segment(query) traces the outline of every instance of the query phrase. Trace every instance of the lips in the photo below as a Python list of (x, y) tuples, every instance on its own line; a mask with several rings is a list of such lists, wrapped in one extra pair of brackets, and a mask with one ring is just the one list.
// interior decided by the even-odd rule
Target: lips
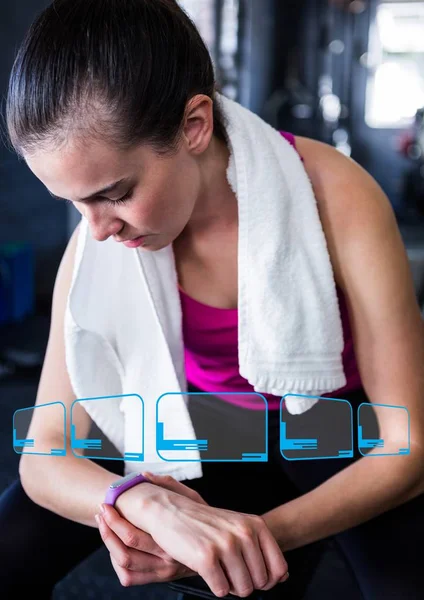
[(129, 248), (135, 248), (140, 246), (143, 242), (145, 238), (146, 237), (141, 236), (133, 240), (130, 240), (126, 242), (123, 242), (124, 246), (125, 246)]

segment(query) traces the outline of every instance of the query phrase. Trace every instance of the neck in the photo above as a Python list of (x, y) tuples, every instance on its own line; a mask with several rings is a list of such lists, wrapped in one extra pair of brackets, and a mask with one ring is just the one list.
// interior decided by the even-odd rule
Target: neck
[(237, 199), (227, 180), (227, 171), (230, 154), (226, 144), (213, 136), (209, 147), (200, 158), (201, 185), (200, 192), (191, 217), (184, 231), (185, 236), (196, 236), (232, 226), (237, 222)]

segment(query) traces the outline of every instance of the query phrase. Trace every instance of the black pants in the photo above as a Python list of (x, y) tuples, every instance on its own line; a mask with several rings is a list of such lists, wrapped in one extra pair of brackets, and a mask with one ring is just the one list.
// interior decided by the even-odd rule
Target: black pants
[[(98, 531), (63, 518), (33, 503), (27, 496), (18, 480), (0, 496), (0, 587), (3, 597), (20, 597), (24, 593), (39, 594), (44, 598), (49, 598), (56, 583), (102, 544)], [(424, 589), (420, 556), (424, 539), (424, 494), (361, 525), (334, 536), (366, 600), (420, 600)], [(267, 463), (215, 462), (202, 462), (203, 478), (185, 481), (186, 485), (197, 490), (210, 505), (255, 514), (260, 514), (311, 490), (361, 456), (358, 452), (351, 458), (304, 461), (287, 461), (281, 457), (279, 445), (279, 417), (270, 411), (269, 416), (269, 457)], [(246, 410), (232, 406), (216, 398), (205, 396), (194, 401), (190, 398), (190, 411), (198, 439), (204, 436), (209, 426), (212, 438), (219, 423), (220, 439), (230, 439), (246, 422)], [(281, 586), (282, 596), (293, 598), (302, 592), (302, 581), (305, 577), (305, 555), (308, 569), (313, 565), (322, 542), (285, 553), (291, 575), (289, 581)], [(351, 402), (355, 416), (358, 404), (368, 400), (362, 391), (342, 396)], [(122, 473), (122, 462), (108, 461), (107, 467)], [(144, 586), (139, 597), (148, 599), (150, 586)]]

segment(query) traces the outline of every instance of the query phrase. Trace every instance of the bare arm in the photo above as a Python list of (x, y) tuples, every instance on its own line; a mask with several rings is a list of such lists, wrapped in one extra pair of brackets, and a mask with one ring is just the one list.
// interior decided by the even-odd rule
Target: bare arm
[[(376, 182), (358, 165), (329, 146), (304, 138), (296, 139), (314, 188), (336, 281), (343, 291), (347, 301), (356, 355), (363, 385), (370, 403), (407, 407), (410, 417), (410, 454), (396, 456), (362, 457), (308, 493), (267, 513), (264, 518), (285, 551), (310, 543), (353, 527), (406, 502), (424, 492), (424, 409), (423, 394), (424, 372), (424, 325), (416, 298), (407, 256), (390, 202)], [(380, 434), (388, 447), (397, 448), (405, 446), (405, 422), (399, 418), (399, 411), (376, 410)], [(374, 448), (369, 454), (377, 453)]]
[[(103, 502), (106, 489), (111, 482), (117, 479), (116, 475), (87, 459), (80, 459), (73, 456), (70, 447), (69, 418), (67, 418), (67, 455), (63, 457), (54, 456), (22, 455), (19, 468), (22, 484), (27, 495), (36, 503), (62, 516), (85, 525), (97, 527), (94, 516), (98, 511), (98, 505)], [(71, 238), (62, 259), (57, 276), (53, 295), (52, 312), (49, 337), (37, 394), (36, 405), (47, 404), (51, 402), (60, 401), (64, 404), (69, 415), (71, 405), (76, 398), (66, 369), (64, 337), (64, 314), (72, 275), (79, 225)], [(52, 414), (48, 421), (43, 416), (43, 411), (34, 410), (28, 437), (44, 440), (51, 447), (60, 447), (63, 442), (63, 418)], [(73, 420), (82, 437), (89, 433), (91, 421), (86, 411), (77, 403), (73, 409)]]
[[(218, 515), (227, 516), (227, 511), (208, 507), (197, 494), (182, 484), (176, 482), (171, 486), (164, 477), (161, 486), (146, 482), (132, 488), (120, 496), (116, 505), (119, 513), (108, 507), (97, 524), (95, 515), (101, 512), (99, 505), (103, 502), (106, 488), (118, 477), (89, 460), (74, 457), (70, 448), (70, 431), (68, 418), (67, 453), (65, 457), (26, 454), (21, 456), (20, 473), (23, 487), (30, 498), (38, 504), (64, 517), (88, 526), (99, 527), (102, 538), (111, 554), (112, 564), (123, 586), (173, 580), (199, 572), (220, 596), (222, 591), (253, 591), (255, 585), (272, 587), (279, 581), (287, 578), (287, 565), (276, 542), (260, 518), (247, 515), (232, 514), (233, 519), (244, 524), (240, 535), (230, 516), (220, 521), (221, 530), (217, 529)], [(76, 398), (66, 369), (64, 339), (64, 316), (72, 274), (78, 230), (70, 241), (59, 268), (54, 291), (50, 333), (36, 400), (39, 405), (61, 400), (68, 410)], [(63, 417), (58, 415), (47, 420), (42, 416), (43, 411), (34, 410), (28, 437), (45, 440), (49, 447), (61, 447), (63, 440)], [(90, 418), (80, 405), (73, 406), (73, 421), (81, 437), (86, 437), (90, 427)], [(145, 526), (152, 527), (155, 520), (164, 521), (156, 540)], [(212, 525), (202, 527), (202, 520), (196, 515), (202, 505)], [(228, 582), (221, 563), (233, 568), (235, 574)], [(186, 524), (181, 521), (183, 513), (179, 504), (184, 499), (186, 512), (191, 512)], [(229, 542), (218, 544), (216, 531)], [(193, 541), (208, 555), (204, 560)], [(164, 541), (168, 548), (161, 548)], [(238, 551), (242, 546), (246, 552)], [(245, 561), (246, 553), (250, 560)]]

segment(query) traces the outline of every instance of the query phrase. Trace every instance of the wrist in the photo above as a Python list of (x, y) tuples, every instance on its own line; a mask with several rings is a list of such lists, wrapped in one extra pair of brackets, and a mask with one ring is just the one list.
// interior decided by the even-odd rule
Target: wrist
[(300, 521), (295, 515), (289, 502), (278, 507), (262, 515), (263, 518), (268, 528), (277, 542), (283, 553), (297, 548), (303, 544), (302, 539), (302, 533), (300, 530)]
[(151, 534), (153, 525), (157, 518), (156, 512), (161, 504), (161, 498), (164, 490), (155, 484), (147, 482), (143, 482), (122, 493), (117, 499), (115, 503), (115, 507), (122, 517), (136, 526)]

